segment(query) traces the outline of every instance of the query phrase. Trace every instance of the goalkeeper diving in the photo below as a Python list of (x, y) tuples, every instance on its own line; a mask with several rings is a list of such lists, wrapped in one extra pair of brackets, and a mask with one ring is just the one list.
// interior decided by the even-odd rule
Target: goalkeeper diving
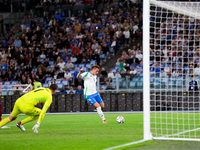
[[(44, 117), (46, 112), (50, 106), (52, 102), (52, 95), (54, 95), (56, 93), (57, 89), (58, 88), (56, 84), (51, 84), (49, 88), (38, 88), (29, 92), (26, 94), (17, 99), (17, 101), (16, 101), (12, 112), (10, 116), (4, 119), (0, 122), (0, 127), (1, 127), (12, 121), (16, 119), (20, 113), (23, 113), (29, 116), (29, 117), (19, 122), (17, 122), (16, 126), (20, 128), (22, 131), (26, 131), (24, 127), (24, 124), (34, 120), (38, 119), (37, 123), (36, 124), (32, 129), (36, 133), (38, 133), (38, 129)], [(44, 103), (42, 110), (34, 106), (38, 104), (39, 103)]]

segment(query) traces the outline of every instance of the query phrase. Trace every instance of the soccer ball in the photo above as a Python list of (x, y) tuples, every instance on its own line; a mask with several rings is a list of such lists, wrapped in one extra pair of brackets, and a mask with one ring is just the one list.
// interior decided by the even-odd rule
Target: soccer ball
[(117, 123), (121, 124), (125, 122), (123, 121), (125, 121), (123, 116), (118, 116), (116, 119)]

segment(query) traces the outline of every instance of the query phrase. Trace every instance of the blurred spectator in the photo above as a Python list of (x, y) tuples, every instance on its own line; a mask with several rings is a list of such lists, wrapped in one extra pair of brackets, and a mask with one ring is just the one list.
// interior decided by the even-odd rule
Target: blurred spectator
[(6, 72), (8, 68), (8, 66), (4, 60), (2, 60), (1, 67), (1, 71), (5, 71)]
[(77, 32), (79, 32), (81, 30), (81, 26), (77, 20), (75, 27), (74, 26), (74, 30)]
[(166, 65), (165, 59), (163, 57), (161, 64), (161, 70), (163, 71)]
[(68, 70), (66, 70), (64, 75), (64, 79), (68, 80), (71, 84), (72, 81), (72, 77), (71, 72), (70, 74)]
[(108, 89), (106, 90), (113, 89), (113, 87), (112, 78), (110, 77), (108, 78), (107, 79), (107, 83), (106, 81), (107, 87), (106, 89)]
[(140, 71), (142, 74), (143, 68), (143, 62), (142, 60), (138, 66), (138, 70), (137, 68), (138, 72)]
[(109, 48), (104, 40), (102, 43), (102, 50), (104, 54), (108, 54), (106, 53), (109, 52)]
[(104, 89), (102, 87), (100, 90), (100, 93), (104, 93)]
[(8, 72), (7, 81), (13, 81), (14, 80), (14, 76), (12, 75), (12, 71), (10, 71)]
[(178, 74), (177, 69), (172, 69), (172, 76), (175, 77), (179, 76), (179, 72)]
[(16, 86), (13, 87), (13, 90), (14, 94), (19, 95), (21, 92), (23, 90), (21, 86), (17, 86), (20, 85), (22, 85), (17, 82)]
[(194, 75), (196, 75), (200, 76), (200, 66), (198, 62), (196, 68), (194, 68)]
[(24, 66), (25, 62), (25, 60), (22, 54), (21, 53), (20, 58), (18, 61), (18, 65), (20, 66)]
[(127, 58), (128, 55), (127, 54), (124, 50), (122, 53), (121, 60), (122, 58), (122, 60)]
[[(178, 68), (178, 70), (179, 74), (184, 75), (182, 74), (186, 73), (185, 66), (183, 64), (182, 62)], [(191, 70), (189, 72), (192, 74), (194, 74), (194, 69), (193, 65), (189, 65), (191, 66)]]
[(57, 76), (57, 79), (64, 79), (64, 76), (65, 74), (63, 69), (61, 69)]
[(51, 80), (51, 84), (55, 84), (55, 79), (53, 77)]
[(125, 69), (124, 68), (125, 59), (123, 59), (120, 64), (119, 70), (120, 72)]
[(15, 51), (13, 53), (13, 57), (17, 62), (20, 58), (20, 55), (21, 53), (18, 48), (19, 47), (15, 47)]
[(121, 78), (120, 70), (119, 72), (118, 70), (115, 76), (117, 78)]
[(138, 29), (137, 23), (136, 25), (134, 21), (133, 23), (133, 39), (137, 38), (136, 37), (136, 33)]
[(37, 73), (36, 74), (38, 77), (38, 81), (42, 83), (46, 82), (45, 81), (45, 76), (42, 71), (42, 69), (39, 69)]
[(137, 70), (136, 72), (135, 67), (132, 67), (130, 73), (130, 74), (135, 75), (137, 75)]
[(98, 50), (95, 50), (94, 54), (92, 55), (92, 59), (95, 60), (96, 60), (98, 66), (100, 62), (100, 57), (98, 53)]
[(76, 91), (74, 92), (77, 94), (83, 94), (84, 92), (81, 86), (82, 85), (78, 85), (78, 87)]
[(49, 56), (51, 61), (56, 61), (57, 57), (56, 52), (54, 51), (49, 55), (51, 56)]
[(161, 67), (159, 62), (158, 61), (155, 67), (155, 70), (156, 76), (160, 76), (161, 71)]
[(128, 71), (129, 70), (130, 70), (129, 60), (129, 56), (127, 54), (126, 60), (125, 58), (124, 69)]
[(79, 53), (79, 47), (78, 49), (77, 44), (74, 44), (74, 48), (71, 44), (70, 47), (72, 48), (71, 55), (74, 54), (76, 57)]
[(120, 73), (122, 77), (125, 77), (126, 76), (126, 72), (125, 69), (120, 72), (122, 73)]
[(108, 73), (106, 72), (105, 68), (102, 68), (101, 73), (99, 73), (103, 75), (101, 76), (107, 77)]
[(98, 44), (95, 39), (94, 41), (93, 39), (92, 50), (96, 50), (99, 45)]
[(198, 91), (199, 90), (198, 83), (198, 82), (194, 80), (194, 76), (192, 74), (191, 77), (191, 81), (189, 83), (189, 91)]
[(4, 38), (1, 43), (3, 47), (6, 47), (8, 44), (6, 40)]
[(77, 62), (77, 59), (73, 53), (72, 56), (71, 55), (70, 60), (73, 64)]
[(171, 70), (168, 65), (167, 63), (164, 69), (164, 73), (170, 77), (171, 77)]
[(69, 59), (65, 66), (66, 71), (67, 70), (75, 68), (74, 67), (74, 66)]
[(19, 36), (17, 36), (14, 42), (14, 46), (20, 48), (22, 44), (21, 39), (20, 41)]
[(77, 76), (79, 72), (77, 67), (75, 68), (74, 77), (75, 87), (79, 86), (78, 85), (78, 82), (79, 78), (78, 80)]
[(111, 69), (110, 72), (108, 74), (108, 79), (110, 77), (111, 78), (115, 78), (115, 76), (113, 72), (112, 71)]
[(44, 67), (48, 67), (49, 66), (49, 62), (47, 58), (45, 58), (43, 65), (44, 63)]
[(70, 87), (69, 95), (70, 94), (74, 94), (73, 87)]
[(78, 42), (76, 39), (76, 37), (74, 37), (71, 43), (71, 46), (69, 46), (73, 49), (74, 46), (76, 45), (77, 48)]
[(100, 85), (102, 85), (106, 84), (105, 79), (102, 74), (99, 75), (100, 81)]
[(138, 52), (138, 54), (136, 54), (136, 58), (140, 59), (139, 60), (140, 62), (143, 58), (143, 54), (142, 56), (140, 49)]
[(136, 54), (133, 54), (133, 58), (129, 59), (130, 66), (131, 65), (136, 65), (140, 64), (140, 62), (138, 58), (137, 59)]
[(7, 81), (8, 79), (6, 73), (6, 71), (2, 71), (2, 73), (0, 77), (0, 81)]
[(44, 73), (45, 78), (48, 77), (52, 76), (51, 75), (51, 73), (47, 67)]
[(57, 64), (59, 66), (60, 70), (63, 70), (64, 69), (66, 64), (61, 57), (61, 61)]
[(57, 72), (56, 71), (52, 73), (54, 73), (53, 76), (53, 77), (56, 81), (57, 77)]
[(62, 10), (60, 8), (57, 13), (56, 11), (55, 18), (61, 21), (63, 21), (62, 15), (63, 17), (64, 15), (64, 13), (60, 11)]
[(22, 76), (21, 84), (27, 84), (28, 83), (26, 77), (24, 76)]
[(65, 94), (66, 92), (64, 87), (63, 86), (59, 92), (59, 94)]
[(125, 31), (123, 33), (125, 37), (125, 44), (129, 45), (127, 44), (129, 44), (130, 33), (127, 27), (125, 27)]
[(21, 81), (22, 80), (22, 76), (20, 72), (18, 72), (16, 77), (15, 80), (17, 81)]
[(118, 58), (116, 64), (116, 66), (120, 66), (121, 60), (121, 58)]

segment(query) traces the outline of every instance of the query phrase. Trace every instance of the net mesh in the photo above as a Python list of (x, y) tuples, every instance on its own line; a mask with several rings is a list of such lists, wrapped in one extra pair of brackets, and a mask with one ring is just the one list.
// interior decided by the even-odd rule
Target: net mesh
[(152, 0), (150, 6), (150, 90), (151, 130), (153, 137), (182, 138), (200, 138), (200, 126), (199, 97), (200, 71), (199, 59), (200, 21), (199, 10), (200, 3), (180, 2), (164, 2)]

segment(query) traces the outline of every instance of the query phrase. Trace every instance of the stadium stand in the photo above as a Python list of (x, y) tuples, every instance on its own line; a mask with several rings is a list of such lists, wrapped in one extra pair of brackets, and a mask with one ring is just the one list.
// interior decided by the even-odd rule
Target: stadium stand
[[(142, 0), (132, 1), (115, 0), (77, 1), (78, 2), (60, 0), (52, 3), (49, 1), (30, 1), (26, 4), (26, 8), (33, 10), (35, 10), (33, 16), (29, 15), (22, 16), (19, 20), (21, 23), (19, 27), (14, 26), (13, 28), (9, 30), (0, 43), (0, 50), (1, 70), (0, 79), (4, 85), (11, 84), (15, 84), (18, 82), (28, 83), (28, 79), (32, 80), (37, 79), (46, 87), (51, 83), (51, 79), (55, 78), (55, 83), (59, 84), (59, 90), (63, 87), (68, 87), (74, 84), (74, 79), (75, 67), (79, 68), (84, 67), (88, 70), (94, 64), (98, 64), (102, 65), (103, 62), (106, 62), (110, 55), (115, 54), (121, 48), (128, 45), (135, 40), (141, 39), (142, 15)], [(140, 58), (141, 62), (142, 48), (138, 43), (137, 46), (133, 46), (133, 49), (129, 55), (125, 60), (123, 64), (127, 64), (135, 51), (136, 53), (136, 58)], [(123, 60), (121, 58), (119, 65), (112, 69), (112, 70), (115, 75), (119, 68), (121, 71), (128, 66), (122, 65)], [(68, 69), (72, 77), (73, 82), (66, 80), (69, 79), (64, 70)], [(135, 68), (142, 73), (142, 65), (140, 64)], [(8, 72), (12, 71), (12, 77), (8, 77)], [(26, 81), (22, 81), (22, 77), (26, 77)], [(130, 83), (130, 87), (134, 87), (134, 83)], [(20, 12), (24, 11), (20, 6)], [(18, 6), (17, 1), (14, 5)]]

